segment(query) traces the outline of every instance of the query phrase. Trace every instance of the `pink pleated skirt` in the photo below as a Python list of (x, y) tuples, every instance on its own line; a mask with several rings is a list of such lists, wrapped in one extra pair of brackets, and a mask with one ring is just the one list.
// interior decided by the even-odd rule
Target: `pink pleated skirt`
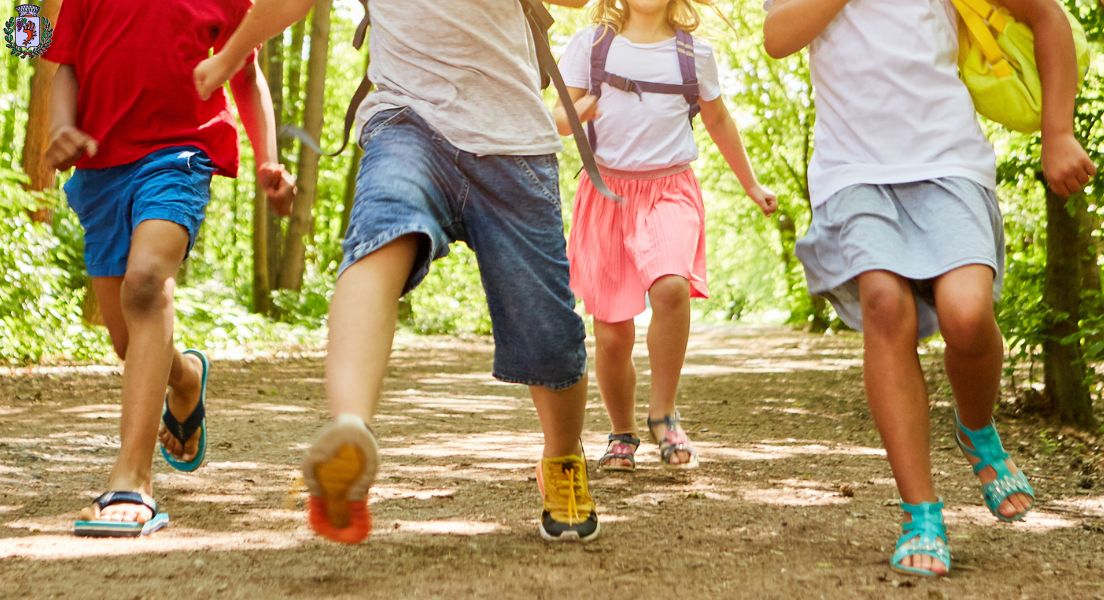
[(624, 199), (623, 203), (615, 203), (598, 193), (586, 173), (582, 174), (575, 200), (574, 214), (568, 246), (571, 289), (584, 303), (586, 311), (599, 321), (613, 323), (630, 320), (644, 311), (646, 293), (659, 278), (669, 275), (684, 277), (690, 282), (690, 297), (708, 298), (706, 274), (706, 245), (704, 223), (704, 208), (699, 184), (688, 164), (658, 171), (630, 172), (602, 169), (603, 177), (609, 188)]

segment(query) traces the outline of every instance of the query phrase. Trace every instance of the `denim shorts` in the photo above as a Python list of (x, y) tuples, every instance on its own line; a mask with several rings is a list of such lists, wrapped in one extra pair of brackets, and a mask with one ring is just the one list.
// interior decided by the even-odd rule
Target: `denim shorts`
[(567, 388), (580, 381), (586, 370), (585, 327), (574, 310), (575, 300), (571, 291), (558, 184), (558, 165), (554, 155), (518, 156), (496, 155), (480, 156), (457, 149), (408, 107), (381, 111), (367, 122), (360, 137), (365, 152), (357, 179), (355, 201), (343, 246), (344, 258), (340, 272), (403, 235), (416, 234), (420, 239), (419, 251), (403, 292), (410, 292), (424, 279), (433, 260), (448, 255), (450, 242), (463, 241), (475, 251), (488, 304), (496, 347), (493, 376), (503, 381), (559, 389)]
[(204, 152), (194, 147), (177, 147), (158, 150), (133, 163), (102, 169), (78, 169), (64, 187), (69, 204), (76, 213), (85, 231), (85, 264), (91, 277), (116, 277), (125, 275), (133, 231), (141, 223), (148, 220), (163, 220), (179, 224), (187, 231), (189, 237), (188, 250), (194, 245), (210, 196), (210, 182), (216, 167)]

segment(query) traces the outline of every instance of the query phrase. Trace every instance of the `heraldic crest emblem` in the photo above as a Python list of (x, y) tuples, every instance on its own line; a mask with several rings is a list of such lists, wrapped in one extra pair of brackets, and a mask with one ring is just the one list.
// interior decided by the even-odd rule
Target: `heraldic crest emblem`
[(32, 4), (24, 4), (16, 7), (17, 16), (10, 18), (4, 26), (4, 35), (6, 46), (10, 49), (12, 54), (21, 58), (35, 58), (41, 56), (50, 46), (53, 36), (53, 29), (48, 19), (38, 16), (42, 7)]

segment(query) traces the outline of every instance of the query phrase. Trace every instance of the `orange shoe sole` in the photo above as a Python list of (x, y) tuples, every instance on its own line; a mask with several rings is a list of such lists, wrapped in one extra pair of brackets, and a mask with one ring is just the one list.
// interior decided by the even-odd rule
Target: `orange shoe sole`
[(350, 498), (350, 491), (363, 477), (368, 466), (368, 459), (361, 448), (352, 442), (339, 445), (327, 458), (314, 464), (312, 471), (314, 487), (308, 501), (308, 523), (315, 532), (324, 538), (341, 543), (354, 544), (361, 542), (369, 536), (372, 526), (372, 519), (366, 496)]

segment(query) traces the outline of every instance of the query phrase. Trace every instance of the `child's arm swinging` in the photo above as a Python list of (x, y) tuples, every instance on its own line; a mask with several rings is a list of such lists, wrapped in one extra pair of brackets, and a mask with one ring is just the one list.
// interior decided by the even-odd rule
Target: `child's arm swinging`
[(314, 0), (257, 0), (254, 6), (246, 15), (237, 29), (215, 55), (201, 62), (194, 71), (194, 78), (200, 98), (207, 99), (217, 89), (227, 82), (240, 68), (255, 48), (307, 15), (310, 9), (314, 4)]
[(1029, 26), (1035, 34), (1035, 52), (1043, 89), (1042, 166), (1047, 182), (1054, 192), (1066, 196), (1079, 192), (1097, 173), (1096, 167), (1074, 135), (1073, 129), (1075, 102), (1078, 86), (1078, 67), (1071, 29), (1067, 17), (1055, 0), (999, 0), (1017, 20)]
[(799, 51), (809, 45), (832, 21), (850, 0), (774, 0), (764, 23), (764, 47), (769, 56), (777, 59), (783, 58)]
[[(598, 117), (598, 98), (589, 94), (587, 89), (568, 87), (567, 89), (572, 100), (581, 123), (585, 123)], [(558, 133), (563, 136), (568, 136), (572, 134), (571, 125), (568, 119), (565, 109), (561, 100), (557, 99), (553, 114)]]
[(737, 127), (721, 97), (712, 100), (699, 102), (702, 122), (716, 145), (748, 195), (760, 208), (764, 215), (770, 216), (778, 209), (777, 196), (771, 191), (763, 187), (758, 181), (747, 154)]
[(250, 63), (230, 79), (231, 91), (241, 119), (254, 151), (255, 163), (257, 167), (257, 180), (277, 213), (282, 216), (290, 215), (295, 192), (295, 180), (277, 160), (276, 130), (273, 105), (267, 82), (255, 63)]
[(45, 154), (46, 163), (57, 170), (65, 171), (72, 167), (82, 155), (95, 156), (98, 147), (96, 140), (77, 128), (77, 100), (79, 85), (73, 65), (60, 64), (54, 77), (51, 90), (50, 143)]

